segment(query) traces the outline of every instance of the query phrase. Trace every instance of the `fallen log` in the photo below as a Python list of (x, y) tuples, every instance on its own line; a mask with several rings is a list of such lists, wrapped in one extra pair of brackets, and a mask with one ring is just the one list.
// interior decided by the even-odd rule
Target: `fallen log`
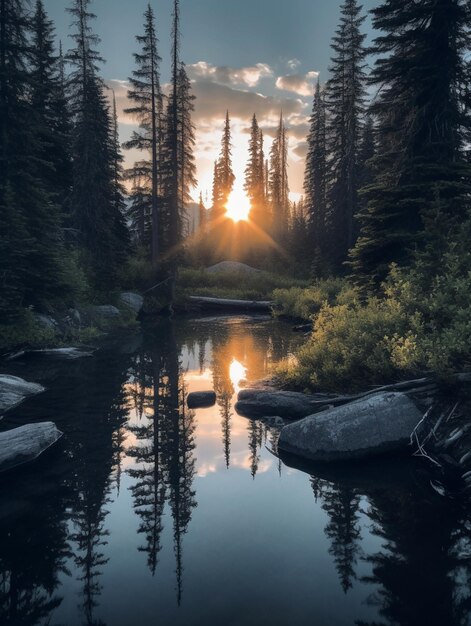
[(206, 297), (194, 296), (190, 296), (189, 299), (191, 303), (203, 309), (215, 310), (242, 311), (270, 312), (275, 305), (275, 303), (271, 301), (253, 301), (247, 300), (225, 299)]
[(35, 460), (44, 452), (54, 444), (61, 438), (63, 433), (57, 429), (54, 423), (50, 422), (29, 424), (4, 432), (0, 433), (0, 472), (2, 472)]

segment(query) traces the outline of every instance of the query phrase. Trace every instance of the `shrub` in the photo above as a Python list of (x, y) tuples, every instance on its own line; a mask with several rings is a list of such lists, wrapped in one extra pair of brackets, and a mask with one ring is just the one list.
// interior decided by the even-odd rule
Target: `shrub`
[(318, 313), (325, 304), (333, 304), (340, 299), (341, 295), (349, 293), (351, 298), (353, 298), (354, 289), (348, 288), (346, 282), (340, 279), (327, 279), (316, 283), (308, 288), (294, 287), (287, 289), (278, 289), (274, 291), (273, 296), (277, 305), (276, 311), (277, 315), (306, 320), (310, 320), (314, 315)]

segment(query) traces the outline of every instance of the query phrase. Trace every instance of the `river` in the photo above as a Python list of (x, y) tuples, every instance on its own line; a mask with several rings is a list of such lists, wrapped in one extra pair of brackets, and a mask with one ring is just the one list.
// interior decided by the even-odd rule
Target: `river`
[[(0, 477), (0, 622), (1, 626), (83, 626), (378, 626), (465, 626), (471, 623), (471, 514), (461, 502), (440, 497), (431, 489), (425, 464), (404, 459), (343, 468), (305, 467), (292, 461), (282, 462), (273, 453), (278, 433), (260, 421), (239, 417), (232, 408), (243, 379), (256, 380), (269, 374), (274, 363), (292, 353), (301, 340), (285, 323), (262, 318), (223, 318), (164, 321), (146, 335), (138, 333), (106, 341), (92, 357), (68, 362), (37, 357), (2, 364), (2, 371), (45, 384), (47, 390), (7, 414), (0, 426), (4, 430), (32, 421), (54, 421), (65, 434), (60, 444), (32, 465)], [(189, 391), (215, 389), (218, 400), (213, 408), (189, 411), (184, 402)]]

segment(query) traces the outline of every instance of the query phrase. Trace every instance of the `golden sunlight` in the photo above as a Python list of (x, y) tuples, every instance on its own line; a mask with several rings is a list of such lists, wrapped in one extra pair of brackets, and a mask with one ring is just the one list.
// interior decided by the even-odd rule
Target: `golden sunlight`
[(231, 381), (236, 391), (240, 391), (239, 385), (241, 381), (245, 380), (247, 372), (247, 368), (245, 366), (235, 359), (233, 359), (231, 363), (229, 372)]
[(251, 209), (251, 204), (250, 200), (246, 194), (242, 189), (234, 189), (230, 195), (226, 207), (226, 216), (235, 222), (244, 221), (248, 221)]

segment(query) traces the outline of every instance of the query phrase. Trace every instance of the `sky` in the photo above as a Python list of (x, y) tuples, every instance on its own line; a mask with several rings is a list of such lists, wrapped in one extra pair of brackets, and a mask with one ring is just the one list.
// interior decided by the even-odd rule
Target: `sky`
[[(194, 119), (196, 130), (196, 154), (198, 173), (198, 185), (193, 194), (195, 200), (201, 191), (210, 204), (214, 160), (218, 157), (226, 108), (230, 112), (233, 134), (233, 162), (237, 188), (243, 187), (243, 174), (247, 159), (248, 134), (251, 118), (255, 112), (266, 139), (265, 152), (267, 156), (282, 109), (289, 135), (289, 179), (292, 199), (298, 199), (302, 192), (306, 137), (314, 87), (318, 74), (322, 82), (328, 78), (331, 39), (339, 20), (341, 0), (181, 0), (181, 18), (182, 36), (181, 59), (186, 63), (196, 97)], [(141, 33), (147, 0), (93, 0), (92, 9), (97, 16), (92, 27), (101, 38), (100, 52), (106, 60), (101, 72), (106, 81), (117, 93), (121, 140), (125, 141), (131, 134), (136, 121), (123, 114), (126, 107), (127, 80), (133, 69), (133, 52), (139, 51), (134, 36)], [(162, 59), (161, 75), (164, 85), (170, 78), (170, 43), (172, 0), (150, 0), (156, 16), (160, 55)], [(66, 50), (70, 45), (69, 30), (70, 17), (66, 10), (69, 0), (44, 0), (46, 9), (56, 25), (56, 33)], [(363, 0), (365, 12), (378, 4), (378, 0)], [(131, 164), (138, 154), (126, 153), (126, 164)], [(371, 38), (371, 27), (369, 17), (364, 26), (366, 34)]]

